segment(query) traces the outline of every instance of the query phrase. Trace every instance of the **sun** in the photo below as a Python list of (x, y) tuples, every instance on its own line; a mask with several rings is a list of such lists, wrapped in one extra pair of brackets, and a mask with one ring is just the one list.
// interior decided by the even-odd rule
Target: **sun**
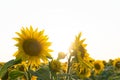
[[(71, 41), (72, 42), (74, 37), (74, 33), (68, 33), (70, 32), (66, 33), (63, 31), (62, 33), (56, 30), (51, 30), (50, 32), (50, 30), (45, 33), (49, 34), (49, 39), (52, 43), (53, 44), (49, 47), (55, 51), (52, 52), (52, 56), (55, 58), (59, 57), (58, 56), (58, 53), (61, 52), (63, 52), (67, 55), (69, 53), (69, 49), (71, 45)], [(46, 28), (45, 30), (47, 30)], [(55, 33), (55, 34), (54, 35), (54, 33)], [(69, 37), (69, 35), (70, 35), (70, 36)], [(63, 60), (63, 59), (62, 58), (62, 60)]]
[(46, 35), (44, 35), (44, 30), (40, 31), (39, 32), (37, 27), (35, 30), (33, 29), (31, 25), (30, 28), (25, 27), (27, 28), (22, 27), (21, 32), (22, 33), (16, 32), (16, 33), (19, 37), (12, 38), (17, 41), (17, 44), (14, 46), (18, 47), (18, 50), (15, 52), (14, 57), (15, 55), (16, 59), (20, 59), (25, 62), (27, 62), (28, 66), (35, 67), (33, 66), (38, 67), (40, 64), (42, 60), (42, 62), (46, 62), (49, 60), (47, 59), (52, 57), (50, 53), (51, 51), (52, 53), (52, 50), (48, 48), (51, 46), (51, 42), (48, 41), (48, 36)]

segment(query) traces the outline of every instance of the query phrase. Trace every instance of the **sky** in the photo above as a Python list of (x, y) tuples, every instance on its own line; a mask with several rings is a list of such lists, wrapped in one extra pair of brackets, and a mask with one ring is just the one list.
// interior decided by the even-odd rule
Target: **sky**
[(120, 4), (119, 6), (120, 2), (119, 0), (18, 0), (0, 0), (0, 51), (0, 60), (1, 62), (6, 61), (8, 61), (15, 58), (14, 56), (13, 58), (14, 51), (15, 53), (17, 49), (14, 45), (17, 43), (12, 38), (18, 36), (14, 33), (16, 32), (20, 32), (21, 27), (28, 27), (31, 25), (35, 28), (39, 27), (37, 28), (40, 30), (45, 30), (45, 34), (49, 36), (49, 41), (53, 42), (51, 47), (54, 51), (54, 52), (50, 54), (53, 54), (53, 56), (57, 56), (57, 53), (61, 51), (67, 53), (69, 48), (71, 44), (74, 40), (76, 35), (80, 32), (82, 32), (82, 38), (86, 38), (86, 39), (85, 43), (88, 44), (86, 48), (91, 57), (95, 59), (105, 60), (114, 59), (120, 57)]

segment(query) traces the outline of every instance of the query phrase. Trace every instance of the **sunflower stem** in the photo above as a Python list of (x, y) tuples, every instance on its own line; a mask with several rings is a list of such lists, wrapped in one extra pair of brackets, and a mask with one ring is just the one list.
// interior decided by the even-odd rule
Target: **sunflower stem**
[[(67, 74), (69, 74), (71, 63), (70, 62), (71, 58), (71, 54), (68, 59), (68, 63)], [(66, 76), (66, 80), (69, 80), (69, 76)]]

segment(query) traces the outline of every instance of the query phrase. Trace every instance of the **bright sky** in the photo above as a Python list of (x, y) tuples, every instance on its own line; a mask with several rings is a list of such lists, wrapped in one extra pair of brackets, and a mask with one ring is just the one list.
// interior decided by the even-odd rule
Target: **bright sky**
[(0, 61), (6, 61), (10, 60), (14, 58), (12, 55), (18, 49), (13, 45), (17, 42), (12, 39), (12, 38), (18, 36), (14, 33), (16, 32), (20, 32), (20, 30), (22, 26), (26, 27), (27, 25), (28, 27), (31, 25), (36, 28), (37, 26), (40, 30), (45, 29), (45, 33), (49, 36), (49, 41), (53, 42), (52, 46), (51, 48), (56, 52), (52, 53), (55, 55), (60, 51), (67, 52), (70, 45), (74, 40), (76, 35), (80, 32), (82, 32), (83, 33), (82, 38), (86, 38), (85, 44), (86, 43), (88, 44), (87, 49), (90, 56), (96, 59), (106, 60), (115, 58), (120, 57), (120, 1), (118, 0), (18, 0), (1, 0), (0, 3), (0, 54)]

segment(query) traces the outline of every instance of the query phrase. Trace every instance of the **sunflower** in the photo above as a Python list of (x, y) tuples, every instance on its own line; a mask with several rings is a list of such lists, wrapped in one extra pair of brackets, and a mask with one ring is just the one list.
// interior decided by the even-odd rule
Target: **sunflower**
[[(90, 68), (89, 68), (82, 66), (80, 65), (82, 64), (77, 63), (77, 66), (75, 63), (74, 68), (76, 75), (80, 78), (86, 78), (90, 77), (91, 73), (91, 72)], [(76, 68), (75, 69), (75, 67), (76, 67)]]
[(68, 72), (67, 71), (68, 66), (67, 62), (63, 62), (65, 63), (61, 63), (62, 68), (61, 66), (61, 68), (64, 73)]
[(51, 56), (49, 52), (52, 52), (51, 48), (50, 50), (49, 47), (51, 44), (51, 42), (48, 42), (48, 36), (46, 35), (44, 35), (44, 30), (40, 31), (39, 32), (37, 27), (35, 30), (31, 27), (33, 26), (30, 26), (29, 30), (26, 26), (26, 28), (22, 27), (21, 32), (22, 33), (16, 32), (16, 34), (20, 37), (15, 38), (17, 37), (13, 38), (13, 39), (17, 41), (17, 43), (18, 44), (14, 45), (18, 47), (18, 50), (14, 53), (13, 57), (14, 56), (17, 58), (15, 59), (20, 59), (25, 62), (27, 62), (28, 66), (33, 67), (38, 67), (40, 64), (42, 60), (42, 62), (46, 62), (49, 60), (47, 59), (48, 57), (51, 58)]
[(60, 71), (61, 69), (61, 62), (58, 60), (52, 60), (49, 64), (50, 70), (55, 73)]
[(78, 72), (78, 76), (81, 78), (86, 78), (90, 77), (91, 73), (91, 70), (88, 68), (83, 68), (79, 71), (81, 72)]
[(75, 40), (72, 44), (71, 49), (70, 47), (71, 51), (70, 49), (71, 53), (70, 51), (72, 58), (73, 56), (72, 60), (73, 62), (80, 63), (82, 66), (92, 68), (91, 63), (88, 61), (89, 55), (86, 49), (87, 44), (84, 44), (85, 39), (81, 39), (81, 37), (82, 33), (80, 32), (75, 38)]
[[(37, 77), (38, 76), (32, 76), (30, 80), (38, 80)], [(17, 79), (20, 80), (26, 80), (26, 78), (24, 77), (21, 79)]]
[(76, 59), (78, 55), (79, 56), (83, 59), (85, 56), (87, 52), (88, 51), (84, 48), (88, 45), (83, 43), (85, 40), (85, 39), (80, 40), (82, 39), (80, 39), (82, 34), (83, 33), (79, 33), (78, 36), (76, 36), (75, 40), (72, 44), (71, 48), (73, 52), (72, 51), (71, 55), (76, 57)]
[(76, 73), (77, 68), (79, 64), (80, 63), (72, 63), (71, 66), (70, 73), (74, 74), (75, 73)]
[(120, 69), (120, 58), (116, 58), (113, 62), (113, 66), (118, 69)]
[(37, 80), (37, 76), (33, 76), (32, 75), (31, 80)]
[(97, 60), (94, 62), (94, 69), (96, 74), (98, 74), (104, 69), (104, 65), (103, 61)]
[(4, 62), (0, 62), (0, 69), (5, 63)]

